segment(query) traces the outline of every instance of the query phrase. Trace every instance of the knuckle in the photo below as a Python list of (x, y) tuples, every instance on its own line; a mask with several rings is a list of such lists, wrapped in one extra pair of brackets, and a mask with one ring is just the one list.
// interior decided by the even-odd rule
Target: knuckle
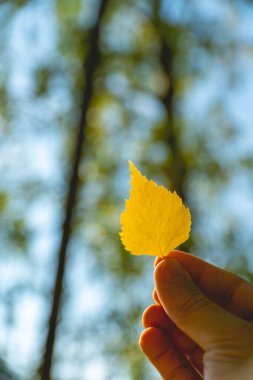
[(164, 378), (164, 380), (174, 380), (184, 378), (186, 374), (186, 370), (187, 371), (189, 366), (188, 365), (186, 362), (182, 362), (184, 363), (181, 363), (170, 371)]
[(253, 357), (253, 344), (252, 346), (253, 338), (253, 326), (252, 326), (244, 321), (241, 321), (241, 324), (237, 326), (237, 329), (235, 329), (239, 332), (238, 334), (234, 334), (233, 338), (237, 344), (236, 345), (241, 348), (241, 353), (247, 353), (248, 357), (252, 359)]
[(201, 293), (190, 293), (186, 295), (185, 295), (184, 299), (181, 304), (178, 311), (178, 317), (182, 323), (183, 320), (184, 321), (186, 322), (191, 319), (199, 316), (200, 313), (202, 313), (210, 307), (211, 301)]

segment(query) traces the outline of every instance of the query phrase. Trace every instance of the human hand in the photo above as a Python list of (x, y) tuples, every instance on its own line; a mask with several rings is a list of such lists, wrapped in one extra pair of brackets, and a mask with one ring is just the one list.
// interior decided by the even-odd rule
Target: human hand
[(253, 285), (229, 272), (218, 268), (194, 256), (178, 251), (173, 251), (164, 259), (156, 258), (154, 275), (155, 283), (154, 297), (156, 304), (149, 306), (143, 314), (143, 324), (145, 329), (140, 338), (140, 346), (147, 357), (160, 373), (163, 379), (186, 380), (253, 380)]

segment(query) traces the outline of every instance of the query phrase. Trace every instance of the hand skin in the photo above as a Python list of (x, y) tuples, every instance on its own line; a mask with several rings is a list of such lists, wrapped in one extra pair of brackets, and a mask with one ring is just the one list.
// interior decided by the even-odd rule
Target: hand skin
[(154, 275), (155, 285), (153, 296), (156, 303), (148, 307), (143, 314), (143, 324), (145, 329), (140, 338), (140, 346), (146, 356), (159, 372), (164, 380), (197, 380), (201, 379), (210, 380), (253, 380), (253, 285), (231, 273), (216, 267), (196, 257), (180, 251), (173, 251), (164, 259), (156, 258), (155, 263), (155, 271)]

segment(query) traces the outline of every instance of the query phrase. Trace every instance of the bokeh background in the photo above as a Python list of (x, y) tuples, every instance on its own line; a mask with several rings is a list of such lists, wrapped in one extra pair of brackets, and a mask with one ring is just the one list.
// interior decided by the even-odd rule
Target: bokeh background
[[(226, 267), (252, 281), (253, 202), (253, 2), (244, 0), (123, 0), (8, 0), (0, 2), (0, 165), (1, 169), (0, 190), (0, 379), (86, 380), (159, 380), (158, 376), (144, 358), (138, 346), (142, 310), (152, 302), (153, 278), (153, 257), (132, 257), (122, 248), (118, 235), (120, 229), (119, 216), (129, 192), (128, 158), (147, 176), (179, 193), (191, 210), (193, 221), (191, 238), (182, 248), (217, 265)], [(51, 320), (53, 300), (60, 302), (56, 328)], [(58, 275), (57, 289), (63, 289), (62, 296), (55, 289), (57, 271), (64, 276)], [(55, 339), (48, 333), (50, 324)]]

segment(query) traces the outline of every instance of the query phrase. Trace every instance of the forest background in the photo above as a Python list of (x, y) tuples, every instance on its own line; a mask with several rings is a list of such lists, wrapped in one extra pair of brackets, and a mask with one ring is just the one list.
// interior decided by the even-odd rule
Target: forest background
[(191, 238), (182, 248), (219, 266), (226, 267), (252, 281), (253, 262), (251, 253), (253, 240), (253, 108), (253, 2), (248, 0), (176, 0), (102, 0), (14, 0), (0, 2), (0, 152), (1, 156), (0, 205), (0, 353), (2, 372), (7, 367), (20, 378), (50, 380), (121, 380), (160, 379), (156, 373), (146, 361), (138, 346), (142, 310), (152, 302), (153, 278), (153, 257), (132, 257), (122, 248), (118, 234), (120, 229), (119, 216), (129, 192), (128, 158), (148, 177), (179, 193), (191, 210), (193, 221)]

